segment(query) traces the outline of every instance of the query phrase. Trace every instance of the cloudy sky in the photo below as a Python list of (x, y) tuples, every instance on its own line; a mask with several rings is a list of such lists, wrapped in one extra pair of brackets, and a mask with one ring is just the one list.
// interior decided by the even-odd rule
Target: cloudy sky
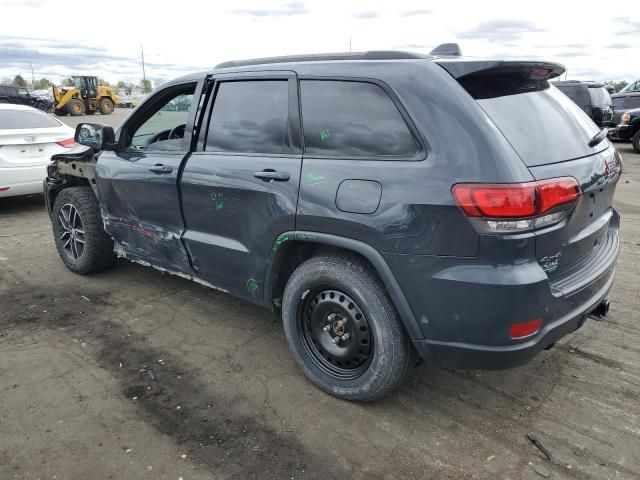
[[(0, 79), (20, 74), (30, 79), (32, 63), (36, 78), (45, 77), (56, 80), (74, 73), (99, 75), (110, 81), (124, 80), (138, 82), (142, 75), (140, 64), (140, 45), (144, 44), (147, 78), (167, 80), (186, 73), (209, 68), (225, 60), (299, 53), (348, 51), (350, 36), (353, 51), (395, 49), (426, 53), (440, 42), (459, 42), (464, 55), (497, 58), (539, 58), (558, 61), (567, 65), (569, 78), (628, 80), (640, 77), (640, 8), (615, 8), (616, 3), (553, 0), (540, 0), (525, 7), (518, 1), (431, 2), (414, 0), (282, 0), (182, 0), (176, 1), (114, 0), (76, 4), (58, 0), (0, 0)], [(69, 7), (69, 15), (62, 14), (65, 5)]]

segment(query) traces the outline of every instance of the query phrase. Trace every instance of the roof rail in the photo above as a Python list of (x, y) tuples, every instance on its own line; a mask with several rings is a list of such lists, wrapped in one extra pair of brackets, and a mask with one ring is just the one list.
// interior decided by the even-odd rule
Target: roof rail
[(444, 43), (439, 45), (432, 50), (431, 49), (430, 55), (437, 56), (462, 56), (461, 49), (457, 43)]
[(346, 60), (382, 60), (405, 59), (425, 59), (430, 57), (421, 54), (409, 52), (397, 51), (368, 51), (364, 52), (357, 52), (310, 54), (260, 58), (235, 61), (229, 61), (218, 64), (213, 68), (223, 68), (245, 66), (266, 64), (281, 63), (308, 62), (319, 61)]

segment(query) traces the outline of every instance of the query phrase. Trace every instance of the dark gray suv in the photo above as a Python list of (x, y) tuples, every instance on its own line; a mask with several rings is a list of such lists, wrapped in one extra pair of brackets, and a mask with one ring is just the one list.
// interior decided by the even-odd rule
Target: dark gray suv
[[(44, 189), (59, 255), (72, 271), (84, 274), (112, 266), (116, 255), (209, 285), (282, 313), (284, 331), (296, 361), (313, 383), (336, 397), (360, 401), (376, 400), (398, 386), (419, 355), (429, 363), (449, 367), (492, 369), (521, 365), (565, 335), (580, 327), (588, 316), (605, 314), (619, 248), (619, 216), (611, 205), (622, 165), (618, 153), (587, 115), (547, 81), (563, 73), (562, 65), (543, 62), (511, 62), (393, 52), (287, 57), (225, 63), (210, 71), (173, 80), (149, 96), (116, 130), (96, 124), (79, 124), (75, 140), (92, 148), (53, 158)], [(166, 104), (189, 101), (189, 111), (166, 111)]]

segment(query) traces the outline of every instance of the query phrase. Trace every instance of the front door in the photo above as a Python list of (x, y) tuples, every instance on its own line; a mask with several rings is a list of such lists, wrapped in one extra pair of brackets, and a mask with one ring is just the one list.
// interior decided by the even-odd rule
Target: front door
[(263, 299), (264, 275), (266, 264), (274, 242), (280, 233), (295, 229), (295, 217), (302, 158), (301, 153), (296, 80), (294, 72), (278, 72), (258, 73), (254, 72), (240, 77), (216, 76), (211, 97), (212, 101), (207, 107), (197, 150), (187, 160), (180, 184), (186, 229), (183, 237), (199, 277), (236, 295), (259, 302)]
[[(181, 237), (184, 228), (178, 191), (178, 180), (181, 164), (189, 153), (193, 120), (198, 104), (196, 90), (200, 91), (202, 83), (190, 82), (166, 87), (145, 101), (120, 130), (117, 151), (103, 151), (96, 165), (97, 188), (106, 230), (114, 239), (120, 252), (130, 259), (147, 262), (170, 271), (194, 274)], [(177, 103), (191, 105), (191, 110), (173, 108)]]

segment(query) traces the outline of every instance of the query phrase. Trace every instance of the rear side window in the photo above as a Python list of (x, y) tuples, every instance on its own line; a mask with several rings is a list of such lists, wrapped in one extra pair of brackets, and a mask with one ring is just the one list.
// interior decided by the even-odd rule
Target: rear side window
[(269, 81), (243, 81), (223, 82), (218, 86), (207, 136), (205, 150), (245, 153), (263, 153), (274, 154), (291, 153), (288, 133), (288, 80)]
[(640, 106), (640, 96), (636, 96), (634, 97), (630, 97), (628, 100), (628, 102), (627, 107), (630, 109), (639, 108)]
[(45, 128), (60, 127), (61, 123), (45, 113), (35, 110), (15, 110), (11, 109), (7, 110), (3, 109), (0, 112), (0, 129), (32, 129)]
[(382, 87), (371, 83), (348, 81), (302, 80), (300, 84), (305, 150), (305, 154), (325, 156), (362, 157), (412, 156), (419, 150), (415, 139), (395, 104)]

